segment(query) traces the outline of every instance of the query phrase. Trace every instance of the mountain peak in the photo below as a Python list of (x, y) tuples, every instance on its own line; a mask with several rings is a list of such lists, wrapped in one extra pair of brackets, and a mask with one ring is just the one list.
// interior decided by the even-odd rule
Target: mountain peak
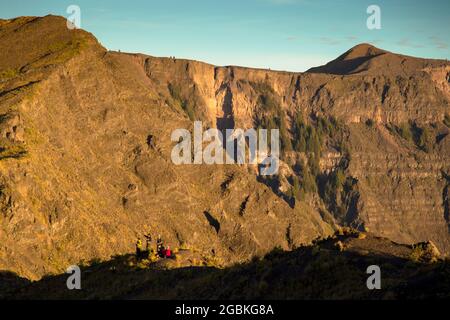
[(378, 48), (370, 44), (366, 43), (362, 43), (353, 47), (344, 53), (334, 60), (331, 61), (325, 65), (309, 69), (307, 72), (314, 73), (320, 73), (337, 74), (341, 75), (357, 73), (368, 70), (369, 68), (370, 60), (389, 52)]
[(360, 58), (371, 57), (377, 56), (388, 52), (386, 51), (378, 48), (370, 44), (366, 43), (362, 43), (355, 46), (336, 59), (337, 60), (348, 60)]
[(362, 74), (369, 74), (373, 75), (378, 74), (410, 74), (427, 67), (447, 65), (447, 61), (441, 60), (427, 59), (419, 58), (393, 53), (376, 47), (367, 43), (362, 43), (353, 47), (335, 59), (322, 66), (311, 68), (306, 72), (313, 73), (322, 73), (339, 75)]

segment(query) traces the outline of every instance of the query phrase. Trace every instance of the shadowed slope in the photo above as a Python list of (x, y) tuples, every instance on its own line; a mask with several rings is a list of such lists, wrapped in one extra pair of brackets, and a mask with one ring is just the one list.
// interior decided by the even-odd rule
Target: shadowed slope
[[(67, 274), (58, 276), (47, 277), (30, 285), (25, 285), (4, 297), (12, 299), (182, 299), (418, 299), (431, 298), (442, 299), (449, 298), (450, 290), (450, 270), (448, 261), (438, 259), (431, 263), (417, 262), (416, 252), (410, 246), (400, 245), (385, 239), (361, 233), (354, 233), (345, 235), (337, 235), (325, 240), (318, 241), (312, 246), (298, 248), (290, 252), (275, 250), (263, 258), (221, 269), (213, 266), (185, 266), (174, 268), (176, 261), (171, 265), (157, 263), (146, 266), (141, 263), (137, 263), (132, 255), (124, 256), (83, 268), (82, 273), (82, 290), (69, 291), (66, 287)], [(371, 265), (378, 265), (381, 269), (381, 290), (369, 290), (365, 284), (369, 275), (365, 271)]]

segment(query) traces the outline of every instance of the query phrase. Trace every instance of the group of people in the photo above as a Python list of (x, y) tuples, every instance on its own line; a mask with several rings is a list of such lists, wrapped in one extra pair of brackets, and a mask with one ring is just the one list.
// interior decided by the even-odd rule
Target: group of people
[(146, 246), (144, 250), (143, 246), (142, 241), (139, 237), (136, 243), (136, 257), (139, 259), (146, 259), (150, 258), (154, 259), (163, 258), (173, 258), (173, 254), (169, 245), (165, 246), (162, 239), (160, 235), (156, 238), (156, 252), (152, 246), (152, 238), (149, 232), (144, 236), (146, 240)]

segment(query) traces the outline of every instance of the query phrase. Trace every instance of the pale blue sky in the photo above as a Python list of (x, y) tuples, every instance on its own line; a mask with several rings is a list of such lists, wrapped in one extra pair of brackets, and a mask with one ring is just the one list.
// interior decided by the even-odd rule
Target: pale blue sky
[[(304, 71), (310, 67), (322, 64), (336, 57), (358, 43), (369, 42), (383, 49), (415, 56), (448, 59), (450, 55), (450, 0), (386, 0), (229, 0), (225, 1), (207, 0), (138, 0), (134, 1), (80, 0), (0, 0), (0, 19), (24, 15), (38, 15), (55, 14), (67, 16), (66, 9), (68, 5), (75, 4), (81, 8), (81, 26), (94, 34), (106, 48), (113, 50), (144, 53), (157, 56), (173, 56), (199, 60), (219, 65), (238, 65), (297, 71)], [(381, 9), (382, 30), (368, 30), (366, 26), (367, 15), (366, 10), (370, 4), (377, 4)]]

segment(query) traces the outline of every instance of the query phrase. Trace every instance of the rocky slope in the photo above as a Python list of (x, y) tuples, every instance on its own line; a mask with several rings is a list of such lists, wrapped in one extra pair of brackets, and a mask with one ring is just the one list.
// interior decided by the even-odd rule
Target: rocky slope
[[(42, 18), (26, 17), (0, 21), (0, 131), (1, 135), (0, 166), (0, 268), (32, 279), (64, 270), (68, 265), (95, 258), (102, 259), (132, 251), (135, 239), (147, 231), (161, 235), (173, 246), (187, 244), (213, 256), (224, 265), (266, 253), (276, 246), (288, 249), (332, 233), (336, 224), (349, 225), (405, 243), (433, 240), (442, 252), (450, 252), (449, 221), (449, 80), (450, 64), (445, 61), (419, 59), (397, 55), (366, 45), (358, 46), (328, 65), (301, 74), (234, 67), (217, 67), (200, 62), (106, 51), (87, 31), (66, 29), (63, 17), (47, 16)], [(208, 165), (176, 166), (172, 164), (170, 133), (177, 128), (192, 128), (192, 119), (203, 120), (205, 127), (229, 128), (282, 127), (283, 160), (279, 177), (269, 180), (256, 177), (256, 166)]]
[(2, 22), (0, 33), (1, 44), (0, 63), (2, 75), (1, 85), (2, 155), (0, 165), (1, 178), (0, 267), (33, 279), (48, 273), (61, 271), (71, 264), (96, 258), (105, 259), (113, 255), (132, 251), (137, 237), (149, 231), (155, 236), (160, 233), (167, 243), (175, 246), (184, 244), (217, 256), (223, 263), (247, 259), (256, 254), (261, 254), (278, 245), (284, 248), (309, 241), (318, 235), (330, 233), (332, 229), (313, 208), (305, 204), (292, 208), (265, 185), (256, 181), (255, 169), (235, 166), (174, 166), (169, 155), (174, 144), (170, 140), (172, 129), (193, 127), (183, 109), (172, 100), (165, 83), (164, 90), (147, 76), (142, 56), (108, 52), (89, 34), (83, 31), (70, 31), (65, 28), (65, 19), (49, 16), (42, 18), (20, 18)]

